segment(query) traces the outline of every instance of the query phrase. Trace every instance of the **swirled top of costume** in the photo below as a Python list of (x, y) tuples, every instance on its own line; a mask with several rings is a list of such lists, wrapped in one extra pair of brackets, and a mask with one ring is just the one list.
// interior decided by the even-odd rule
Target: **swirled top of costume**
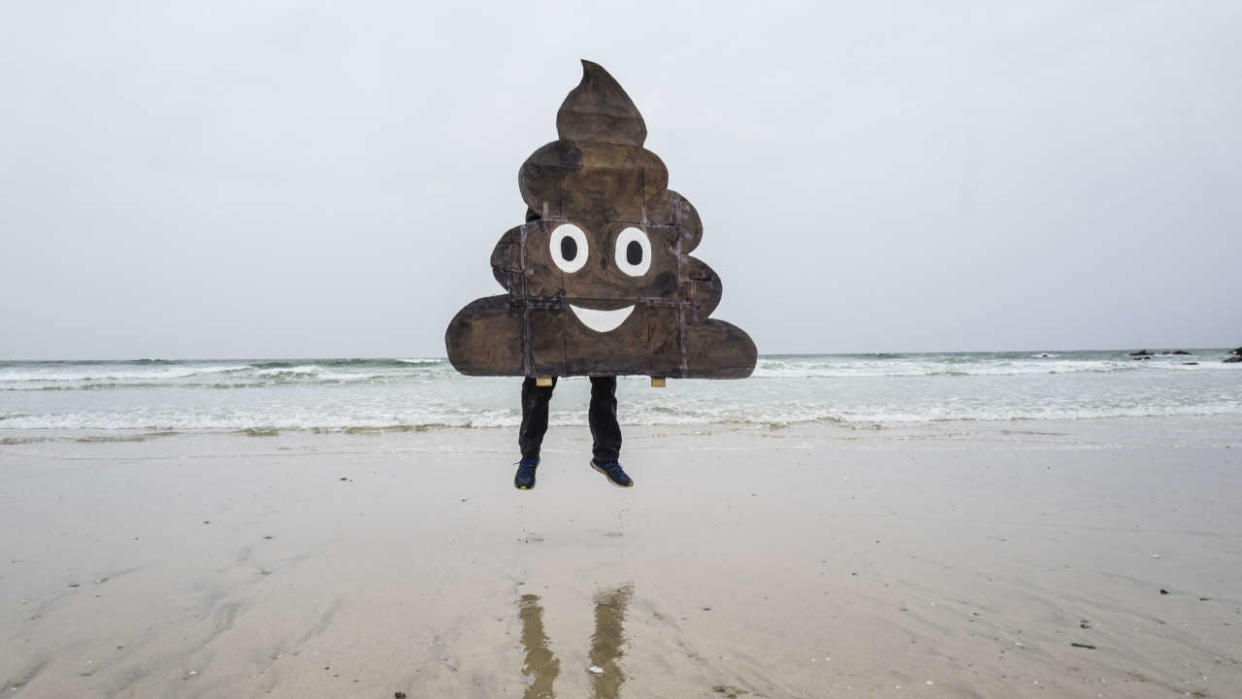
[(584, 215), (611, 220), (640, 220), (644, 202), (666, 190), (669, 173), (660, 158), (642, 147), (647, 131), (643, 118), (628, 95), (615, 79), (598, 64), (583, 60), (583, 78), (566, 98), (558, 111), (556, 122), (559, 139), (536, 150), (523, 165), (519, 173), (519, 187), (525, 203), (541, 215), (546, 207), (550, 216)]
[(583, 76), (578, 86), (569, 93), (557, 113), (557, 130), (561, 140), (572, 141), (615, 143), (642, 147), (647, 134), (645, 122), (628, 95), (615, 79), (596, 63), (583, 60)]

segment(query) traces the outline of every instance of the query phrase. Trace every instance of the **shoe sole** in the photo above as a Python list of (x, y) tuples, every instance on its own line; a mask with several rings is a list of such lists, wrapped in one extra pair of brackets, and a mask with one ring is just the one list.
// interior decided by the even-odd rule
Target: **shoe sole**
[(632, 478), (629, 485), (622, 485), (615, 482), (608, 476), (607, 472), (599, 467), (593, 461), (589, 463), (593, 469), (604, 476), (608, 483), (609, 483), (616, 487), (623, 488), (628, 488), (633, 487), (633, 482)]

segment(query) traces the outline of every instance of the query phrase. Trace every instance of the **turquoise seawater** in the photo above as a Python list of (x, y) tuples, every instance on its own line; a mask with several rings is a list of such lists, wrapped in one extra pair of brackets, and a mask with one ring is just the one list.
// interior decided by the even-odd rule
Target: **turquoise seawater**
[[(890, 425), (952, 420), (1028, 420), (1242, 414), (1242, 364), (1223, 364), (1227, 349), (1199, 349), (1187, 354), (1159, 354), (1141, 361), (1122, 351), (763, 356), (749, 380), (670, 380), (666, 389), (651, 388), (646, 377), (625, 377), (618, 388), (622, 424), (745, 424), (778, 425), (818, 421), (863, 425)], [(441, 358), (384, 359), (0, 362), (0, 434), (7, 430), (175, 430), (313, 429), (335, 431), (362, 428), (424, 429), (518, 425), (520, 379), (461, 377)], [(553, 424), (584, 423), (589, 388), (586, 379), (567, 379), (559, 384), (552, 405)]]

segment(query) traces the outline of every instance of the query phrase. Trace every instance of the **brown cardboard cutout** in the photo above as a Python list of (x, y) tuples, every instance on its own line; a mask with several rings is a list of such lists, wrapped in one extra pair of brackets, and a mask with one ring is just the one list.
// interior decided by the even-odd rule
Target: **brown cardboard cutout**
[(457, 313), (446, 332), (447, 357), (458, 371), (471, 375), (565, 376), (639, 374), (664, 377), (741, 378), (751, 375), (756, 361), (756, 346), (742, 330), (728, 323), (708, 318), (721, 299), (721, 281), (707, 265), (689, 255), (702, 238), (702, 224), (692, 204), (667, 187), (668, 172), (659, 157), (643, 148), (647, 126), (623, 88), (601, 67), (585, 60), (583, 79), (562, 104), (557, 116), (558, 140), (541, 147), (521, 166), (518, 186), (528, 207), (527, 222), (503, 234), (492, 255), (493, 274), (509, 294), (478, 299)]

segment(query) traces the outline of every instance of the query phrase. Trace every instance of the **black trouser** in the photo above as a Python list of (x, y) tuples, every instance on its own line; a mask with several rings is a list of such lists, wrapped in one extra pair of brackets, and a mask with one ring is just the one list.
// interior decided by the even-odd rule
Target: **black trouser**
[[(592, 387), (588, 419), (593, 439), (593, 456), (597, 461), (618, 460), (622, 441), (620, 429), (616, 415), (616, 376), (594, 377), (590, 378)], [(522, 458), (538, 458), (542, 442), (548, 426), (549, 403), (557, 379), (553, 377), (553, 386), (537, 387), (535, 377), (526, 377), (522, 386), (521, 399), (523, 416), (519, 434), (519, 442)]]

